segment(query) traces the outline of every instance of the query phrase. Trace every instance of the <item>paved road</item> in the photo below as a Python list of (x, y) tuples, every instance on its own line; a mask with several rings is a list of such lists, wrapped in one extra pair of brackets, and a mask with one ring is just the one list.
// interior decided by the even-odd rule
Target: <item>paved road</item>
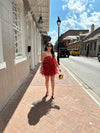
[(76, 56), (71, 56), (68, 58), (60, 58), (60, 60), (63, 64), (66, 67), (80, 79), (84, 84), (88, 86), (88, 88), (92, 89), (100, 98), (100, 62), (98, 62), (97, 58), (86, 57), (78, 56), (80, 57)]

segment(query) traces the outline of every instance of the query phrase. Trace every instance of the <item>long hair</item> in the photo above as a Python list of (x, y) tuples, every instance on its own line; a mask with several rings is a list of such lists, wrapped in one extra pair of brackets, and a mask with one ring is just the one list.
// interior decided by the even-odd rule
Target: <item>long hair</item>
[(47, 46), (50, 44), (52, 46), (51, 51), (52, 56), (55, 58), (54, 50), (53, 45), (51, 42), (48, 42), (45, 47), (44, 51), (47, 51)]

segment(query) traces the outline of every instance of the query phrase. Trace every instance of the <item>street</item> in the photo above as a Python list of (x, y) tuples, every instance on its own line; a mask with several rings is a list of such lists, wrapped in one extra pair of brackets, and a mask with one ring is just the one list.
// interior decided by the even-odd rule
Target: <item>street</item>
[(97, 58), (77, 56), (71, 56), (68, 58), (60, 58), (60, 62), (74, 74), (74, 76), (81, 80), (83, 84), (84, 84), (95, 93), (100, 97), (100, 62), (98, 62)]

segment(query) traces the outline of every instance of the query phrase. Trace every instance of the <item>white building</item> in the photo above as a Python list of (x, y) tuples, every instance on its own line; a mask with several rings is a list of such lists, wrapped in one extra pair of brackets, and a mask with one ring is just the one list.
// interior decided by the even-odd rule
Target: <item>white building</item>
[[(20, 86), (30, 74), (30, 68), (34, 69), (41, 59), (41, 38), (40, 30), (42, 31), (41, 32), (45, 32), (49, 31), (49, 9), (50, 3), (49, 5), (49, 0), (0, 0), (0, 112), (16, 92)], [(38, 22), (40, 15), (41, 15), (44, 22), (44, 28), (39, 30), (38, 26)], [(27, 48), (31, 47), (31, 51), (29, 52), (30, 49)]]

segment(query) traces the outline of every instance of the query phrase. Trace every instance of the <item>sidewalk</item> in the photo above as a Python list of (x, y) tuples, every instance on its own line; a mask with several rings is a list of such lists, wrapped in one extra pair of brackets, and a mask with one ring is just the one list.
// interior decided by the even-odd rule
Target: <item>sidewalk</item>
[[(48, 97), (46, 98), (44, 97), (45, 93), (44, 78), (40, 73), (38, 68), (38, 70), (35, 76), (30, 84), (27, 88), (27, 89), (19, 103), (17, 105), (17, 100), (19, 99), (20, 95), (21, 94), (17, 94), (12, 100), (8, 108), (7, 107), (3, 113), (2, 111), (2, 116), (0, 116), (0, 127), (3, 131), (0, 130), (0, 133), (100, 133), (100, 109), (96, 104), (81, 87), (71, 76), (62, 66), (62, 73), (64, 74), (64, 78), (63, 80), (59, 80), (57, 75), (56, 78), (55, 94), (55, 98), (53, 101), (51, 98), (51, 89), (49, 86), (50, 93)], [(14, 105), (17, 108), (11, 113)], [(10, 114), (10, 119), (7, 119), (7, 115), (8, 117)], [(24, 87), (28, 85), (26, 83), (26, 85)]]

